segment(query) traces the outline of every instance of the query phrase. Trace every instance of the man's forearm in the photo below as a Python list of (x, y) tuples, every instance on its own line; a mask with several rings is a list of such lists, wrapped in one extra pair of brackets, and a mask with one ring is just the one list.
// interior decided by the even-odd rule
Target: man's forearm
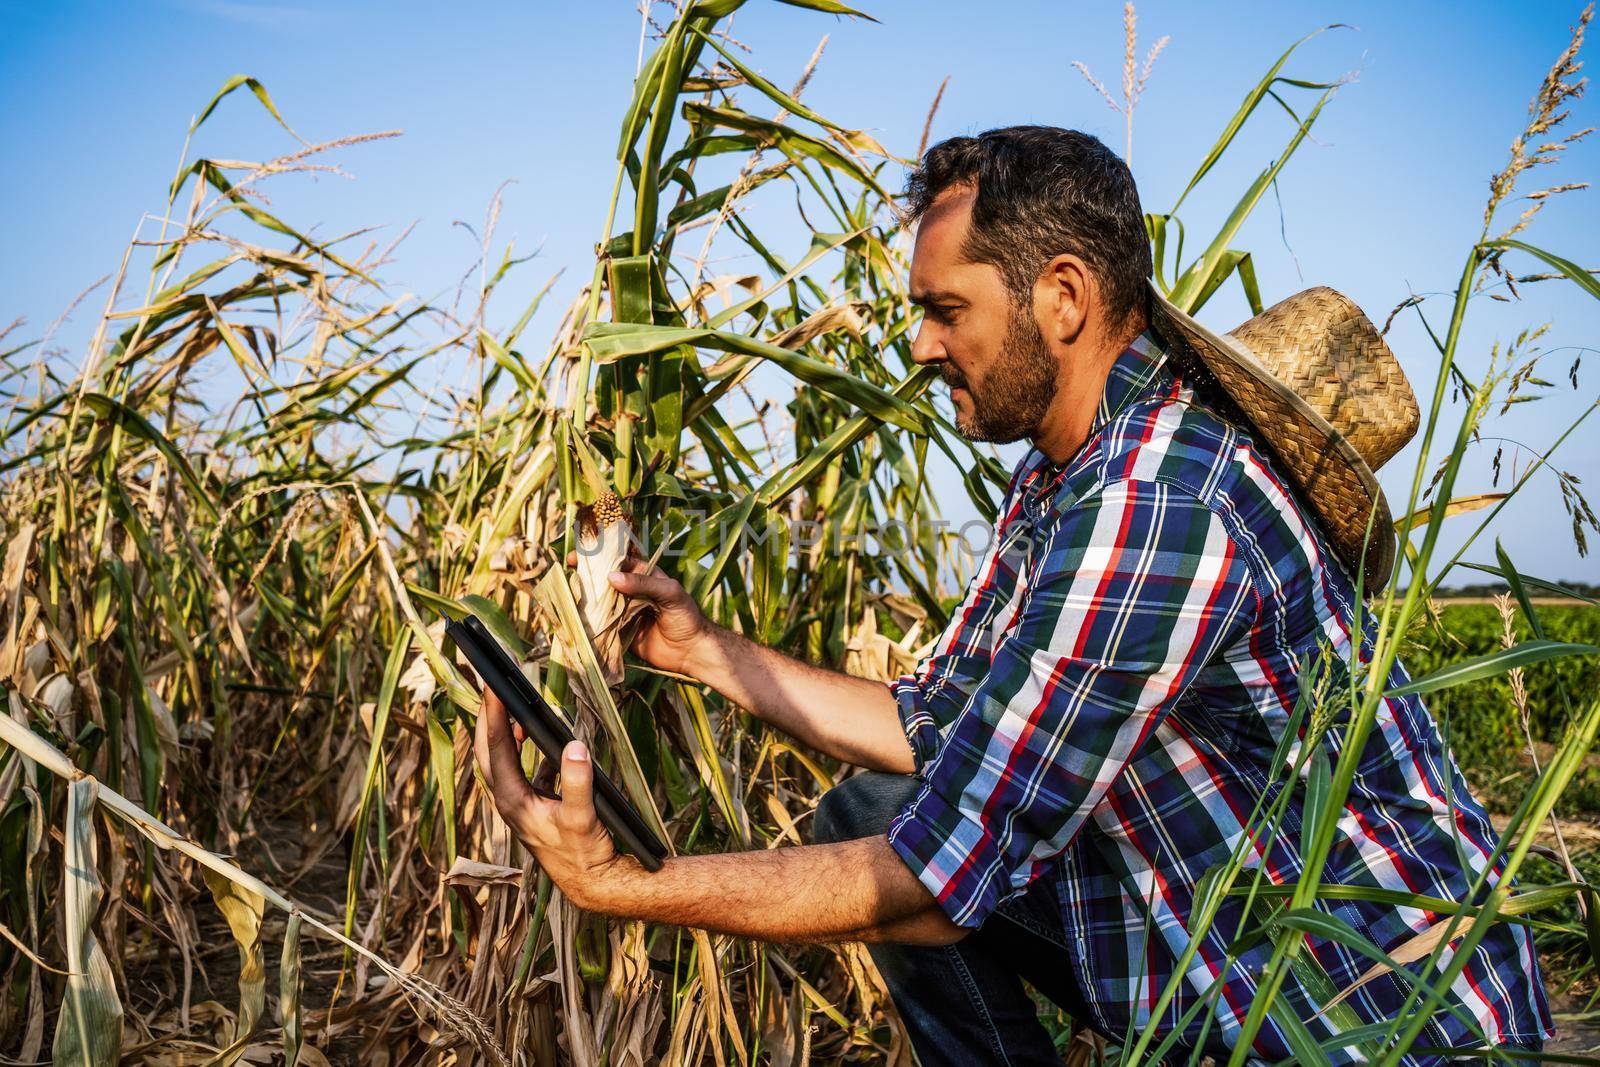
[(893, 697), (883, 683), (859, 678), (801, 662), (719, 626), (712, 626), (697, 648), (687, 672), (768, 723), (809, 746), (853, 765), (897, 773), (910, 773), (916, 768)]
[(669, 858), (658, 872), (647, 872), (632, 857), (618, 855), (603, 873), (574, 885), (573, 901), (582, 908), (612, 916), (700, 928), (715, 932), (777, 942), (891, 941), (933, 945), (952, 944), (968, 931), (951, 923), (882, 835), (843, 843)]

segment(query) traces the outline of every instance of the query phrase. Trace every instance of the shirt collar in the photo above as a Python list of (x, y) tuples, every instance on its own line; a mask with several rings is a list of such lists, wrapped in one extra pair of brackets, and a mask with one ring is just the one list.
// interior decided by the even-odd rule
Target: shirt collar
[(1094, 437), (1115, 415), (1148, 392), (1167, 360), (1167, 347), (1152, 330), (1147, 329), (1136, 337), (1112, 363), (1095, 417), (1086, 440)]
[(1036, 447), (1031, 448), (1026, 460), (1030, 467), (1026, 482), (1038, 482), (1041, 475), (1045, 482), (1052, 483), (1081, 456), (1083, 451), (1112, 419), (1151, 390), (1168, 360), (1167, 344), (1152, 329), (1148, 328), (1130, 342), (1112, 363), (1084, 444), (1071, 457), (1057, 464)]

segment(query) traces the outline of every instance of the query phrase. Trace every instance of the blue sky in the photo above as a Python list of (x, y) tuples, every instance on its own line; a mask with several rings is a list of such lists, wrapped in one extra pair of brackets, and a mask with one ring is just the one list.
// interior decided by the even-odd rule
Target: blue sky
[[(399, 128), (405, 136), (352, 149), (337, 158), (353, 179), (329, 176), (278, 187), (273, 207), (294, 220), (320, 220), (322, 234), (363, 225), (416, 226), (386, 277), (425, 297), (452, 287), (477, 253), (476, 230), (496, 189), (509, 180), (497, 236), (538, 255), (498, 313), (508, 322), (524, 297), (562, 266), (558, 305), (588, 276), (610, 189), (617, 126), (639, 54), (639, 14), (629, 1), (549, 4), (288, 3), (217, 0), (0, 5), (7, 31), (0, 40), (0, 189), (9, 247), (0, 265), (0, 321), (25, 315), (35, 336), (85, 287), (114, 268), (142, 213), (160, 208), (189, 119), (228, 75), (245, 72), (262, 79), (291, 123), (310, 140)], [(1281, 177), (1278, 201), (1269, 196), (1235, 244), (1250, 250), (1268, 303), (1314, 283), (1346, 291), (1379, 323), (1409, 292), (1440, 293), (1454, 285), (1465, 251), (1479, 233), (1488, 177), (1502, 166), (1535, 88), (1566, 40), (1579, 4), (1177, 3), (1148, 0), (1139, 6), (1140, 51), (1170, 34), (1135, 117), (1133, 167), (1147, 211), (1166, 210), (1246, 90), (1289, 43), (1322, 25), (1345, 22), (1297, 51), (1285, 73), (1320, 81), (1354, 73)], [(1121, 69), (1121, 6), (1112, 2), (999, 3), (867, 2), (878, 25), (753, 0), (732, 24), (760, 71), (789, 86), (824, 33), (830, 42), (804, 99), (817, 110), (910, 155), (940, 80), (951, 77), (932, 135), (936, 138), (1024, 121), (1084, 128), (1123, 150), (1122, 123), (1070, 64), (1080, 58), (1110, 85)], [(1549, 320), (1543, 377), (1561, 383), (1581, 347), (1594, 344), (1600, 307), (1563, 283), (1526, 286), (1520, 304), (1474, 303), (1461, 352), (1469, 375), (1480, 375), (1491, 344)], [(1548, 577), (1600, 581), (1596, 556), (1578, 557), (1553, 477), (1539, 475), (1496, 525), (1522, 570)], [(1206, 235), (1289, 136), (1285, 116), (1263, 112), (1182, 211), (1192, 234)], [(1600, 393), (1597, 356), (1556, 397), (1514, 409), (1488, 432), (1538, 449)], [(264, 159), (293, 147), (257, 109), (236, 97), (203, 129), (196, 153)], [(1591, 189), (1556, 199), (1523, 237), (1593, 267), (1600, 219)], [(1402, 316), (1389, 337), (1422, 398), (1430, 392), (1438, 361), (1414, 317)], [(1586, 423), (1556, 462), (1600, 496), (1600, 436)], [(1529, 176), (1521, 191), (1594, 177), (1600, 141), (1574, 146), (1560, 167)], [(1231, 284), (1201, 315), (1224, 330), (1249, 314)], [(87, 305), (56, 336), (75, 358), (94, 324)], [(1487, 490), (1492, 442), (1478, 447), (1459, 492)], [(1404, 495), (1416, 456), (1410, 448), (1380, 474), (1391, 495)], [(953, 487), (940, 497), (957, 523), (972, 511)], [(1574, 127), (1600, 123), (1594, 99), (1577, 102)], [(1443, 546), (1452, 552), (1473, 519), (1452, 519)], [(1492, 560), (1492, 544), (1478, 543), (1465, 558)], [(1442, 321), (1443, 296), (1423, 305)], [(543, 311), (531, 334), (554, 325)]]

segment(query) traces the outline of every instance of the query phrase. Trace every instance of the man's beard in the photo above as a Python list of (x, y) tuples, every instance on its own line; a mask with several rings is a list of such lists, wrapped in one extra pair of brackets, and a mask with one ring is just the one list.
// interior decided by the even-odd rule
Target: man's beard
[(1056, 394), (1058, 369), (1027, 303), (1013, 302), (1001, 353), (985, 375), (980, 392), (950, 363), (941, 364), (941, 375), (948, 385), (966, 387), (973, 408), (967, 419), (957, 414), (956, 429), (968, 440), (1007, 443), (1032, 435), (1039, 427)]

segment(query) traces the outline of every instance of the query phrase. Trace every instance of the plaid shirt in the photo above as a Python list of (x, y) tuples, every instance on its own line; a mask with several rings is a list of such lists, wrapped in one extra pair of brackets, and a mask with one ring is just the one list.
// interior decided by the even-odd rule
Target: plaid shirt
[[(1287, 777), (1271, 765), (1300, 693), (1300, 666), (1330, 647), (1335, 665), (1350, 658), (1354, 585), (1297, 498), (1243, 428), (1220, 415), (1167, 366), (1163, 341), (1146, 331), (1115, 360), (1086, 443), (1063, 465), (1032, 448), (1013, 472), (987, 552), (936, 647), (914, 672), (890, 681), (923, 785), (889, 828), (889, 841), (955, 924), (976, 928), (1003, 901), (1039, 884), (1057, 899), (1075, 974), (1104, 1033), (1142, 1029), (1187, 945), (1195, 885), (1207, 870), (1226, 861), (1259, 801), (1277, 798)], [(1463, 900), (1497, 840), (1419, 698), (1384, 700), (1346, 803), (1321, 880)], [(1531, 938), (1522, 925), (1496, 924), (1449, 992), (1460, 1014), (1437, 1013), (1421, 1044), (1477, 1045), (1466, 1015), (1491, 1043), (1528, 1043), (1553, 1031)], [(1230, 962), (1226, 949), (1248, 922), (1241, 897), (1230, 895), (1197, 950), (1159, 1028), (1184, 1031), (1172, 1054), (1180, 1063), (1192, 1048), (1223, 1051), (1236, 1042), (1272, 946), (1264, 942)], [(1306, 944), (1331, 981), (1317, 993), (1290, 976), (1278, 1000), (1323, 1041), (1339, 1029), (1317, 1011), (1333, 989), (1350, 988), (1372, 962), (1335, 941), (1311, 937)], [(1443, 917), (1425, 908), (1324, 899), (1317, 905), (1389, 952)], [(1281, 831), (1270, 845), (1258, 840), (1246, 861), (1274, 884), (1293, 884), (1299, 876), (1304, 783), (1297, 783)], [(1346, 1001), (1365, 1024), (1394, 1018), (1411, 987), (1387, 974), (1364, 985)], [(1251, 1051), (1271, 1061), (1292, 1055), (1282, 1031), (1270, 1017)], [(1339, 757), (1342, 732), (1336, 725), (1318, 741), (1331, 761)], [(1357, 1049), (1332, 1050), (1333, 1063), (1360, 1062)], [(1182, 1019), (1203, 998), (1214, 995), (1214, 1006)], [(1409, 680), (1397, 662), (1390, 685)]]

